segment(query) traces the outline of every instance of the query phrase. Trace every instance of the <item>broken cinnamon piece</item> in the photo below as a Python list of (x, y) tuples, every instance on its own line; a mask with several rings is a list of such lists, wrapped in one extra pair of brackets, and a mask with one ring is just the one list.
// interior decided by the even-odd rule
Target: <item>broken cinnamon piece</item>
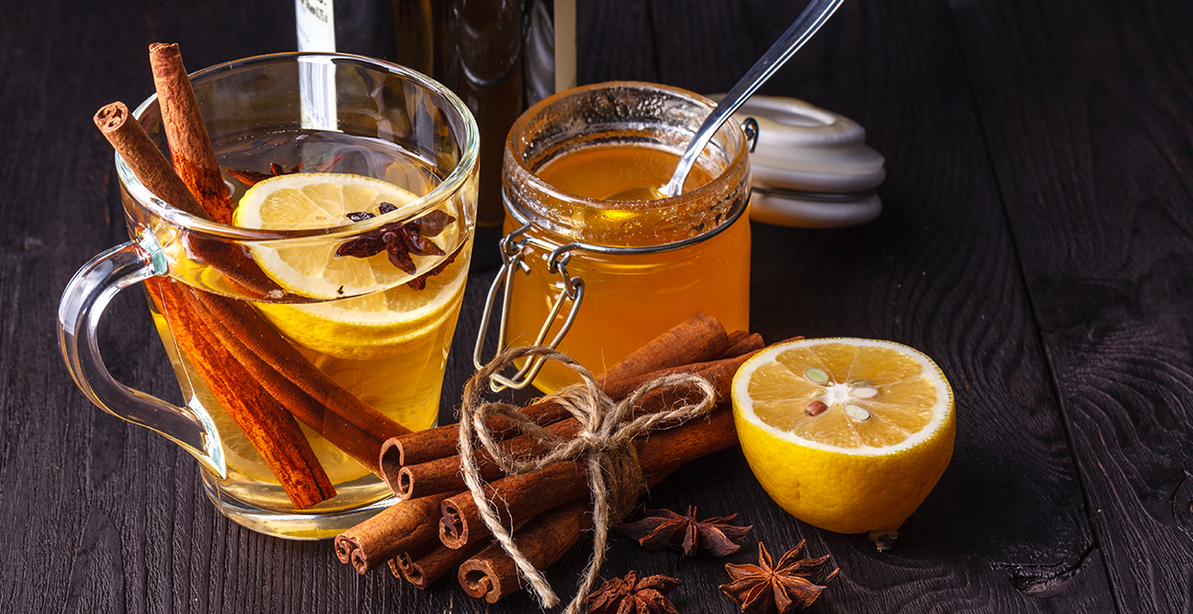
[(457, 567), (464, 561), (488, 545), (488, 540), (479, 540), (460, 549), (451, 549), (441, 545), (418, 558), (413, 558), (410, 553), (403, 553), (389, 562), (392, 574), (406, 580), (419, 589), (426, 589)]

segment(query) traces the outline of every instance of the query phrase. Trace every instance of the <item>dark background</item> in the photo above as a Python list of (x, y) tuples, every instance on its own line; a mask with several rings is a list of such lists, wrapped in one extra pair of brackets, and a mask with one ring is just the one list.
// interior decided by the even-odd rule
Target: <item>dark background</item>
[[(882, 216), (866, 225), (829, 231), (754, 225), (752, 327), (770, 341), (795, 335), (875, 337), (923, 349), (941, 365), (956, 391), (958, 427), (954, 459), (935, 491), (902, 529), (894, 551), (879, 554), (865, 537), (830, 534), (788, 517), (764, 495), (735, 448), (692, 463), (651, 492), (651, 507), (698, 506), (702, 517), (734, 513), (754, 527), (743, 550), (725, 559), (648, 552), (623, 539), (614, 540), (602, 575), (667, 573), (685, 582), (671, 597), (683, 612), (734, 612), (716, 587), (727, 580), (722, 564), (751, 562), (758, 539), (777, 554), (806, 538), (811, 555), (831, 554), (841, 571), (813, 612), (1193, 612), (1193, 446), (1190, 326), (1193, 285), (1193, 4), (1183, 0), (851, 0), (762, 92), (799, 97), (857, 120), (886, 160)], [(295, 47), (291, 2), (43, 1), (5, 4), (0, 19), (0, 472), (0, 605), (20, 612), (521, 612), (535, 607), (524, 594), (490, 607), (465, 595), (450, 579), (422, 593), (380, 569), (362, 578), (335, 559), (329, 542), (290, 542), (250, 533), (216, 514), (202, 495), (195, 461), (159, 436), (95, 410), (70, 382), (57, 348), (54, 313), (64, 284), (88, 258), (126, 238), (109, 148), (90, 121), (95, 109), (114, 99), (136, 104), (152, 92), (146, 49), (151, 41), (179, 42), (189, 68)], [(775, 0), (579, 0), (580, 82), (642, 78), (711, 93), (726, 90), (792, 21), (804, 3)], [(104, 354), (117, 380), (171, 399), (179, 394), (139, 293), (127, 292), (116, 300), (103, 331)], [(444, 415), (449, 418), (470, 364), (481, 299), (493, 271), (475, 271), (445, 382)], [(548, 572), (558, 591), (568, 595), (589, 553), (583, 543)]]

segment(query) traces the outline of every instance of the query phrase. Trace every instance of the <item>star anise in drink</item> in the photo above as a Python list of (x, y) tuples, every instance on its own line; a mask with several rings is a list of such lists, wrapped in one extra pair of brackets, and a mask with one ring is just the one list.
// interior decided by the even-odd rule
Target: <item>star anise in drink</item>
[(737, 514), (698, 520), (695, 506), (689, 506), (687, 514), (681, 515), (668, 509), (645, 510), (646, 517), (633, 523), (614, 525), (618, 531), (638, 541), (640, 545), (652, 549), (669, 547), (681, 550), (686, 557), (701, 551), (707, 551), (716, 556), (724, 556), (740, 550), (740, 542), (751, 529), (752, 525), (743, 527), (732, 524)]
[[(288, 170), (276, 163), (270, 163), (270, 173), (264, 173), (248, 169), (228, 169), (227, 172), (235, 178), (250, 187), (261, 181), (276, 176), (301, 172), (304, 163), (300, 162)], [(313, 172), (329, 172), (338, 164), (343, 157), (343, 153), (332, 159), (314, 167)]]
[(801, 559), (799, 555), (806, 541), (801, 541), (795, 548), (786, 552), (775, 565), (763, 543), (759, 541), (759, 565), (726, 564), (726, 569), (732, 580), (729, 584), (721, 585), (720, 589), (741, 606), (743, 612), (754, 614), (788, 614), (796, 610), (809, 607), (825, 589), (827, 584), (838, 575), (839, 569), (835, 568), (829, 573), (824, 573), (831, 556), (827, 555), (819, 558)]
[[(391, 264), (411, 275), (418, 270), (411, 256), (442, 256), (446, 253), (429, 238), (440, 234), (456, 218), (440, 210), (435, 210), (417, 219), (406, 222), (394, 222), (363, 234), (341, 245), (334, 255), (367, 258), (385, 251)], [(373, 218), (375, 214), (365, 211), (347, 213), (348, 220), (358, 222)], [(383, 215), (396, 210), (397, 206), (384, 202), (379, 205), (379, 213)], [(442, 264), (436, 268), (440, 272), (446, 267)], [(425, 286), (425, 278), (420, 282)]]
[(622, 578), (612, 578), (586, 598), (586, 614), (679, 614), (674, 606), (665, 596), (682, 583), (678, 580), (662, 575), (654, 575), (638, 580), (636, 572), (630, 571)]

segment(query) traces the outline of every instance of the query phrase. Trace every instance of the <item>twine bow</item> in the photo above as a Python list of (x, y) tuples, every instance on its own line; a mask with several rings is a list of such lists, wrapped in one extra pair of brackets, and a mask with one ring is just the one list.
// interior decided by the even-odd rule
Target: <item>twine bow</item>
[[(593, 498), (594, 550), (577, 593), (565, 611), (569, 614), (577, 612), (596, 581), (606, 551), (608, 526), (632, 511), (645, 482), (631, 441), (662, 423), (677, 423), (705, 414), (715, 406), (716, 391), (705, 378), (691, 374), (671, 374), (645, 383), (620, 402), (615, 403), (598, 388), (593, 377), (586, 369), (564, 354), (546, 347), (531, 346), (510, 349), (496, 357), (468, 381), (463, 394), (459, 432), (459, 444), (462, 473), (484, 523), (515, 563), (525, 582), (533, 588), (542, 607), (554, 607), (560, 600), (543, 576), (519, 550), (486, 496), (474, 457), (474, 437), (507, 474), (532, 473), (562, 460), (584, 461)], [(561, 440), (528, 419), (516, 408), (506, 403), (482, 403), (480, 396), (491, 376), (520, 358), (542, 356), (561, 363), (579, 374), (583, 381), (549, 396), (577, 418), (582, 428), (573, 438)], [(523, 460), (504, 454), (486, 426), (487, 418), (502, 414), (550, 451), (539, 458)], [(633, 408), (651, 391), (680, 385), (693, 385), (703, 394), (699, 401), (668, 410), (631, 418)]]

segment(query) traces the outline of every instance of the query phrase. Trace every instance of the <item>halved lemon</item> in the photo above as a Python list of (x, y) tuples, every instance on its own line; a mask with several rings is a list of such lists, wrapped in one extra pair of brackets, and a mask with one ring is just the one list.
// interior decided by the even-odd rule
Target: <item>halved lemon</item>
[(911, 347), (887, 341), (850, 338), (796, 340), (773, 345), (746, 361), (734, 377), (732, 392), (735, 420), (743, 452), (763, 488), (785, 511), (814, 526), (841, 533), (891, 533), (916, 510), (937, 482), (951, 459), (955, 434), (954, 396), (942, 371), (929, 357)]
[[(463, 224), (451, 223), (435, 236), (427, 238), (447, 254), (443, 256), (413, 256), (418, 270), (412, 275), (391, 263), (385, 251), (365, 258), (335, 255), (341, 244), (323, 237), (256, 244), (249, 249), (262, 270), (289, 293), (328, 301), (305, 304), (257, 304), (262, 315), (294, 342), (313, 351), (339, 358), (357, 360), (385, 358), (401, 352), (403, 346), (454, 320), (462, 295), (466, 278), (469, 249)], [(331, 227), (348, 223), (347, 214), (361, 211), (381, 216), (382, 202), (397, 208), (386, 214), (400, 220), (417, 195), (385, 181), (360, 175), (337, 173), (298, 173), (273, 177), (254, 184), (242, 197), (234, 214), (235, 225), (272, 231)], [(427, 278), (425, 288), (416, 290), (405, 283), (443, 264), (440, 272)]]

